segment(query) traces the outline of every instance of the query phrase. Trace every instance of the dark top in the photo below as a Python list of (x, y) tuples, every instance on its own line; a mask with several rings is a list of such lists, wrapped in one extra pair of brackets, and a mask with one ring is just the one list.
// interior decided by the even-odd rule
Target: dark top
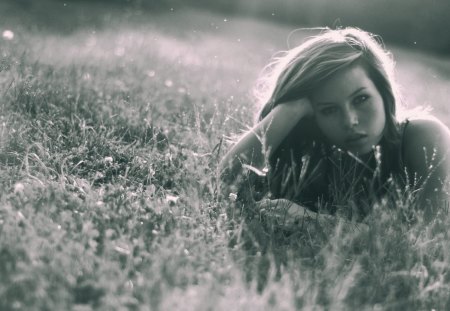
[(388, 140), (383, 138), (376, 149), (359, 159), (352, 155), (338, 149), (329, 146), (312, 119), (304, 119), (290, 132), (270, 158), (267, 175), (249, 166), (244, 170), (245, 174), (222, 174), (224, 185), (233, 185), (233, 191), (237, 191), (237, 198), (239, 202), (250, 207), (256, 202), (265, 198), (274, 199), (284, 198), (293, 201), (314, 211), (320, 211), (332, 214), (338, 212), (342, 217), (346, 214), (354, 219), (360, 220), (369, 214), (374, 203), (382, 200), (383, 206), (394, 207), (406, 200), (412, 199), (411, 210), (420, 209), (430, 220), (441, 207), (447, 207), (450, 196), (450, 129), (432, 116), (411, 119), (396, 125), (396, 139)]
[[(378, 148), (359, 158), (351, 154), (325, 143), (325, 138), (313, 133), (321, 133), (312, 121), (299, 124), (286, 138), (272, 156), (270, 160), (270, 167), (267, 179), (268, 185), (272, 198), (285, 198), (302, 205), (314, 211), (324, 210), (328, 213), (344, 212), (350, 217), (365, 218), (374, 202), (395, 189), (403, 189), (407, 184), (407, 175), (403, 159), (403, 141), (405, 129), (409, 122), (404, 122), (399, 125), (399, 139), (393, 142), (387, 142), (383, 137)], [(307, 141), (298, 136), (311, 138)]]

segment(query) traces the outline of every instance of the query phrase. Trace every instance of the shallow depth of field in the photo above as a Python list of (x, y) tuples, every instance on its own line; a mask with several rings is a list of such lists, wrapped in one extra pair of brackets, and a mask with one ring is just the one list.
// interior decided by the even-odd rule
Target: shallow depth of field
[[(360, 230), (353, 224), (342, 223), (319, 230), (302, 229), (283, 235), (283, 231), (258, 221), (257, 213), (251, 217), (233, 208), (233, 203), (218, 197), (217, 165), (233, 138), (252, 124), (255, 108), (251, 91), (262, 68), (276, 52), (300, 42), (313, 32), (247, 18), (232, 17), (195, 10), (169, 8), (158, 12), (110, 8), (78, 2), (70, 3), (56, 2), (58, 14), (45, 16), (46, 7), (36, 8), (41, 18), (0, 3), (0, 310), (350, 310), (450, 310), (450, 217), (445, 209), (430, 224), (423, 221), (408, 222), (406, 216), (412, 203), (399, 193), (398, 206), (375, 206), (368, 230)], [(429, 104), (436, 116), (449, 126), (450, 59), (388, 45), (396, 57), (398, 78), (406, 102), (411, 107)]]

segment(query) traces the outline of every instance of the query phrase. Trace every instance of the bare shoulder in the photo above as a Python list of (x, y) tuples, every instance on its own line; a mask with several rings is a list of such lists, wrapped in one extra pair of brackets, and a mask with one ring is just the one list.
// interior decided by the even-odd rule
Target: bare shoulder
[(421, 148), (426, 147), (438, 148), (443, 147), (450, 143), (450, 131), (447, 126), (440, 121), (437, 118), (429, 116), (431, 117), (423, 118), (411, 119), (408, 124), (405, 130), (404, 137), (405, 148), (412, 148), (417, 147)]
[(450, 131), (447, 126), (436, 118), (432, 117), (411, 119), (405, 129), (403, 140), (403, 150), (406, 164), (409, 164), (414, 167), (421, 167), (424, 165), (423, 160), (428, 162), (433, 158), (440, 162), (450, 151)]

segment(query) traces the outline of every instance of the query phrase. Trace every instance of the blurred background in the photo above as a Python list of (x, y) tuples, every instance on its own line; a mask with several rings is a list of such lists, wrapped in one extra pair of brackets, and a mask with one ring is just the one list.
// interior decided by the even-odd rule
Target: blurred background
[(380, 35), (387, 41), (409, 47), (429, 50), (439, 53), (445, 53), (450, 54), (450, 37), (446, 34), (450, 26), (450, 1), (446, 0), (342, 0), (338, 1), (328, 0), (247, 0), (243, 1), (235, 0), (189, 0), (167, 1), (160, 0), (161, 5), (178, 5), (182, 3), (199, 7), (207, 8), (212, 10), (226, 12), (230, 14), (247, 15), (294, 26), (306, 27), (325, 26), (333, 28), (341, 26), (356, 26)]
[[(139, 10), (143, 12), (163, 12), (169, 9), (180, 10), (191, 8), (214, 11), (225, 15), (229, 18), (236, 16), (248, 16), (294, 27), (307, 27), (326, 26), (330, 27), (351, 26), (356, 26), (372, 32), (381, 35), (385, 41), (409, 48), (424, 50), (438, 54), (450, 55), (450, 36), (446, 34), (450, 26), (450, 0), (354, 0), (247, 0), (69, 0), (65, 1), (61, 0), (1, 0), (4, 4), (0, 9), (7, 10), (15, 16), (18, 10), (22, 16), (28, 16), (26, 21), (30, 27), (44, 23), (48, 26), (52, 24), (60, 29), (73, 27), (75, 21), (68, 20), (64, 17), (65, 21), (58, 20), (57, 10), (61, 8), (60, 4), (81, 3), (92, 5), (98, 5), (119, 7), (125, 10)], [(38, 20), (43, 16), (47, 16), (47, 20)], [(89, 16), (82, 22), (89, 22)]]

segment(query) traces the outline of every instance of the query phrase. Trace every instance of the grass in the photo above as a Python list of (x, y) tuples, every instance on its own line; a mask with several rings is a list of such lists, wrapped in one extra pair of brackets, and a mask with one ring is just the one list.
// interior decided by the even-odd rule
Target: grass
[[(246, 211), (240, 214), (231, 203), (217, 198), (217, 164), (227, 146), (227, 138), (252, 122), (254, 110), (250, 90), (260, 70), (274, 52), (284, 48), (290, 29), (267, 23), (194, 11), (146, 13), (72, 3), (74, 13), (68, 15), (62, 7), (56, 9), (57, 20), (48, 24), (37, 18), (34, 26), (24, 24), (15, 14), (3, 17), (0, 30), (11, 29), (15, 35), (14, 40), (1, 40), (0, 103), (0, 310), (265, 310), (430, 309), (449, 309), (449, 215), (444, 209), (430, 224), (419, 220), (413, 225), (401, 220), (410, 207), (407, 200), (398, 200), (396, 210), (382, 205), (375, 207), (369, 230), (352, 232), (344, 222), (326, 229), (325, 233), (316, 228), (286, 232)], [(447, 116), (448, 83), (450, 79), (448, 61), (395, 48), (400, 82), (407, 82), (407, 96), (412, 106), (426, 102), (432, 104), (438, 116)], [(291, 40), (301, 40), (306, 32), (299, 32)]]

